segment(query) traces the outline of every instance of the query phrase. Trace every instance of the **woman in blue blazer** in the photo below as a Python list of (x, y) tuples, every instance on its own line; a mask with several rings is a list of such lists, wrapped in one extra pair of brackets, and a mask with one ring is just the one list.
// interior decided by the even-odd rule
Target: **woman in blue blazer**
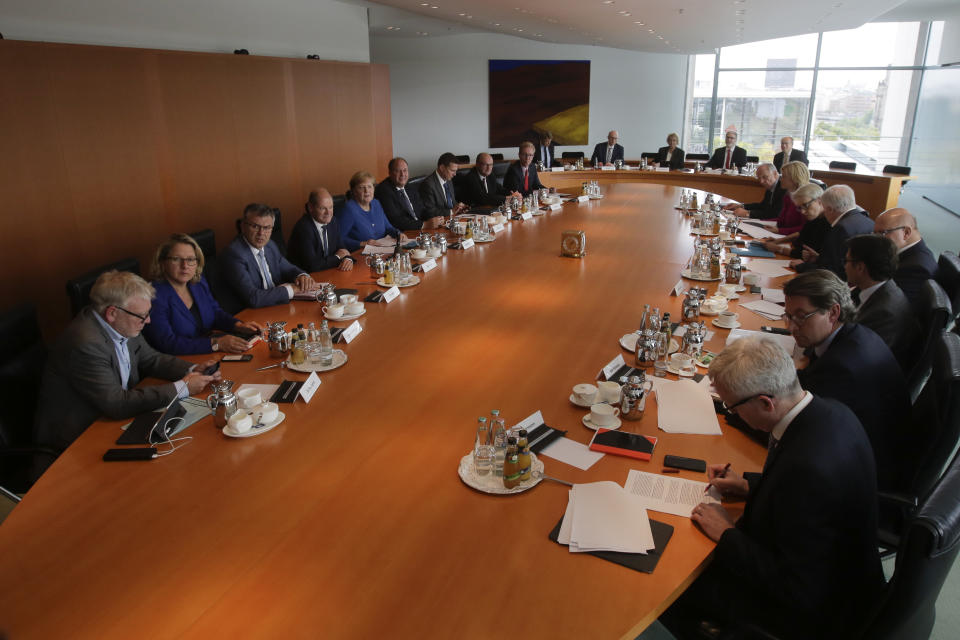
[(338, 219), (341, 237), (347, 249), (352, 252), (362, 248), (369, 243), (384, 245), (394, 244), (385, 240), (386, 237), (399, 238), (401, 243), (405, 243), (408, 239), (388, 221), (380, 203), (374, 197), (374, 176), (368, 172), (360, 171), (353, 175), (350, 181), (351, 198), (346, 201)]
[(263, 327), (253, 322), (242, 322), (224, 311), (216, 301), (202, 275), (204, 257), (201, 249), (193, 238), (184, 234), (174, 234), (156, 251), (151, 271), (156, 292), (148, 323), (142, 333), (154, 348), (164, 353), (176, 355), (209, 353), (213, 352), (240, 353), (250, 348), (254, 342), (232, 335), (210, 335), (213, 330), (228, 332), (261, 332)]

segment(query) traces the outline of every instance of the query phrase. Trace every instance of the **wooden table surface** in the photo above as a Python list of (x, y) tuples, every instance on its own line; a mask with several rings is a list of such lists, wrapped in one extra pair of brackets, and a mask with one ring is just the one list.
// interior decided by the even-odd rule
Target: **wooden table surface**
[[(458, 461), (472, 448), (477, 417), (499, 408), (510, 426), (539, 408), (548, 423), (584, 444), (593, 434), (579, 422), (586, 412), (567, 401), (573, 384), (593, 380), (601, 367), (620, 352), (618, 337), (635, 329), (645, 302), (679, 317), (682, 298), (667, 296), (693, 249), (687, 221), (676, 209), (678, 187), (617, 183), (605, 188), (605, 198), (509, 225), (493, 243), (448, 253), (417, 287), (408, 288), (391, 304), (368, 304), (358, 339), (343, 348), (350, 357), (345, 367), (326, 373), (310, 404), (280, 405), (287, 419), (272, 431), (250, 439), (227, 438), (206, 418), (184, 432), (194, 439), (170, 456), (148, 462), (103, 463), (101, 457), (119, 435), (120, 421), (101, 421), (91, 426), (40, 480), (0, 528), (0, 624), (11, 638), (371, 638), (488, 638), (509, 632), (523, 638), (632, 638), (655, 619), (704, 567), (714, 546), (688, 519), (650, 512), (676, 529), (654, 574), (639, 573), (586, 554), (572, 554), (546, 537), (565, 511), (568, 487), (547, 480), (526, 493), (500, 498), (467, 488), (457, 476)], [(655, 402), (650, 402), (643, 421), (624, 424), (629, 431), (660, 436), (650, 463), (609, 455), (585, 472), (543, 456), (547, 474), (577, 483), (608, 479), (623, 484), (630, 468), (660, 472), (662, 456), (669, 453), (731, 463), (738, 470), (759, 470), (766, 450), (724, 423), (722, 437), (658, 433)], [(223, 374), (238, 383), (270, 383), (307, 376), (277, 369), (255, 372), (254, 368), (271, 362), (265, 344), (258, 344), (251, 363), (223, 363)], [(240, 314), (251, 320), (320, 321), (319, 304), (299, 302)], [(583, 259), (559, 258), (560, 233), (566, 228), (586, 231), (588, 255)], [(325, 271), (321, 278), (368, 293), (375, 289), (365, 267), (349, 272)], [(740, 317), (746, 328), (758, 328), (761, 318), (744, 310)], [(707, 348), (720, 350), (727, 331), (719, 330)], [(705, 480), (704, 474), (681, 472), (683, 477)]]

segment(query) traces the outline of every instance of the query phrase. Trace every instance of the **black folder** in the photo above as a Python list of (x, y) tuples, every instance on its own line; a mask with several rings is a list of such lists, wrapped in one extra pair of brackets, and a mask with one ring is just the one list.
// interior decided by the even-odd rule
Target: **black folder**
[[(656, 548), (646, 554), (617, 552), (611, 551), (592, 551), (586, 553), (644, 573), (652, 573), (657, 565), (674, 531), (674, 526), (656, 520), (650, 519), (651, 530)], [(550, 540), (557, 542), (563, 519), (562, 516), (549, 535)]]

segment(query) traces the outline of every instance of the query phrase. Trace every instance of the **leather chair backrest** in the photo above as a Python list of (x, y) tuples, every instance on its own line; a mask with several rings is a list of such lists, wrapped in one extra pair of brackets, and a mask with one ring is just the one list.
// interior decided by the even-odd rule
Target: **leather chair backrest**
[(213, 230), (208, 228), (188, 234), (198, 243), (206, 261), (216, 257), (216, 250), (215, 235)]
[(696, 161), (705, 161), (710, 159), (709, 154), (703, 153), (689, 153), (685, 155), (685, 160)]
[(458, 164), (469, 164), (470, 162), (470, 156), (468, 155), (457, 155), (456, 160)]
[(245, 308), (244, 303), (229, 284), (223, 275), (221, 267), (217, 258), (207, 260), (204, 270), (203, 276), (207, 281), (213, 295), (223, 310), (232, 315), (233, 315)]
[(955, 318), (957, 313), (960, 313), (960, 258), (954, 252), (944, 252), (939, 255), (938, 264), (937, 280), (944, 289), (952, 304)]
[(812, 177), (808, 180), (812, 183), (818, 186), (823, 190), (826, 190), (827, 186), (826, 183), (818, 179)]
[(332, 197), (334, 212), (335, 217), (339, 218), (343, 210), (345, 203), (347, 199), (346, 195), (340, 194), (334, 195)]
[(506, 173), (508, 170), (511, 163), (508, 161), (504, 161), (494, 161), (493, 174), (498, 184), (502, 187)]
[(891, 173), (909, 176), (911, 172), (911, 168), (907, 166), (889, 165), (885, 165), (883, 168), (883, 173)]
[(89, 294), (97, 278), (103, 273), (110, 270), (127, 271), (140, 275), (140, 264), (135, 258), (128, 258), (96, 268), (66, 282), (66, 289), (71, 307), (71, 316), (76, 316), (89, 302)]
[(650, 159), (655, 159), (659, 156), (658, 152), (645, 152), (641, 153), (641, 159), (645, 158)]
[(576, 159), (584, 157), (584, 153), (580, 151), (576, 151), (572, 152), (561, 152), (561, 159)]
[(42, 340), (35, 307), (24, 304), (0, 313), (0, 333), (4, 338), (0, 343), (0, 446), (25, 446), (33, 443), (32, 428), (47, 351)]
[(753, 163), (759, 163), (759, 156), (753, 155), (747, 155), (746, 158), (746, 162)]
[(960, 456), (955, 456), (945, 473), (909, 523), (897, 559), (894, 573), (877, 608), (860, 637), (875, 640), (925, 638), (930, 636), (936, 617), (935, 606), (938, 596), (960, 550)]
[(468, 174), (471, 170), (472, 172), (472, 168), (468, 167), (464, 167), (462, 168), (458, 168), (456, 176), (462, 176)]
[(500, 161), (504, 160), (504, 154), (502, 153), (491, 153), (490, 155), (493, 160), (496, 161)]
[(918, 307), (918, 319), (921, 329), (921, 339), (918, 359), (907, 374), (908, 389), (912, 403), (916, 401), (931, 371), (935, 344), (940, 334), (947, 326), (952, 316), (952, 308), (951, 301), (942, 287), (935, 280), (927, 280), (921, 288), (921, 295)]
[(829, 164), (829, 168), (831, 169), (856, 170), (856, 162), (832, 161)]
[(426, 175), (421, 175), (409, 179), (405, 187), (407, 191), (418, 191), (420, 187), (419, 188), (420, 183), (430, 174), (424, 174)]

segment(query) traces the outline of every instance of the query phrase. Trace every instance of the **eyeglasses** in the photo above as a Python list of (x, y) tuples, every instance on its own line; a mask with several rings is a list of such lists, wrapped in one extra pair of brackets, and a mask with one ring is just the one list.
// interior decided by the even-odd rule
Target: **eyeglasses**
[(908, 228), (905, 226), (898, 226), (889, 229), (883, 230), (875, 230), (874, 233), (876, 235), (885, 236), (898, 230)]
[(724, 401), (722, 404), (723, 408), (729, 413), (734, 413), (736, 408), (762, 396), (775, 397), (768, 393), (760, 393), (748, 397), (741, 400), (731, 405), (727, 405)]
[(808, 209), (813, 203), (818, 201), (820, 199), (812, 199), (803, 204), (796, 204), (797, 209), (804, 211)]
[(260, 225), (247, 221), (243, 222), (251, 228), (258, 232), (270, 232), (275, 227), (272, 225)]
[(788, 323), (792, 323), (798, 327), (802, 326), (805, 321), (814, 315), (821, 312), (820, 310), (815, 310), (800, 316), (793, 316), (789, 314), (785, 313), (781, 315), (781, 319)]
[(146, 314), (142, 315), (135, 313), (124, 308), (119, 306), (115, 306), (115, 308), (126, 313), (131, 316), (135, 317), (143, 323), (146, 323), (149, 318), (152, 309), (148, 310)]
[(167, 261), (172, 262), (178, 264), (185, 264), (188, 266), (193, 266), (198, 263), (198, 259), (195, 257), (175, 257), (171, 256), (166, 258)]

